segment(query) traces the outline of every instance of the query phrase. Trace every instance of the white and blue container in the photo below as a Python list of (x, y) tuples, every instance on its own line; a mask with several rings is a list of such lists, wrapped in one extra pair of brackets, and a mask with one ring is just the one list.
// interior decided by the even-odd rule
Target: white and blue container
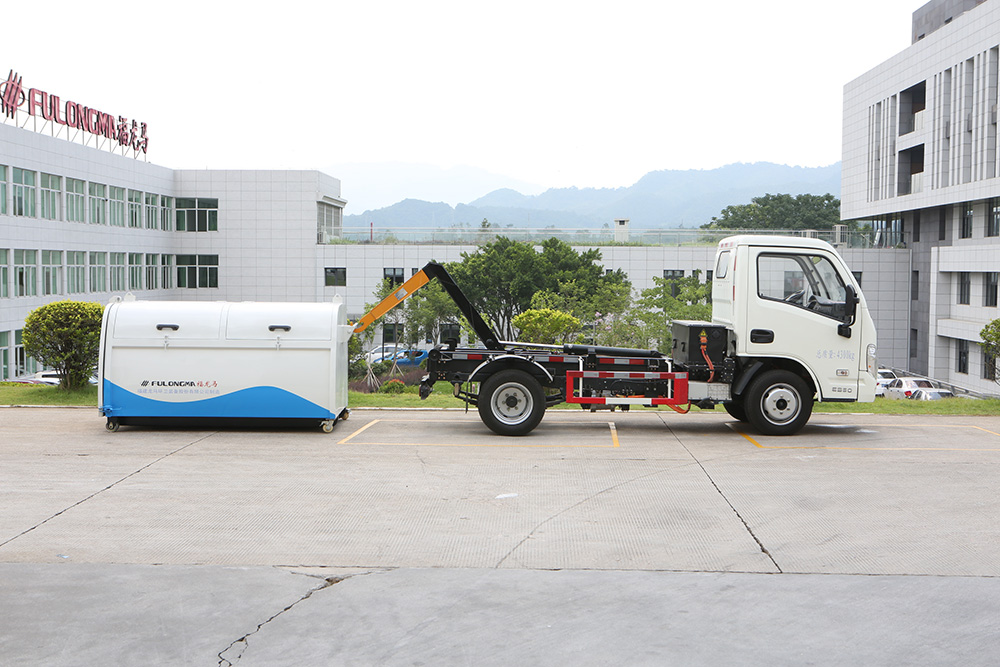
[(107, 429), (114, 431), (121, 425), (154, 418), (269, 419), (315, 420), (328, 432), (338, 418), (347, 418), (347, 344), (354, 328), (348, 326), (343, 303), (261, 303), (138, 301), (128, 297), (111, 302), (104, 311), (99, 362), (99, 411), (108, 418)]

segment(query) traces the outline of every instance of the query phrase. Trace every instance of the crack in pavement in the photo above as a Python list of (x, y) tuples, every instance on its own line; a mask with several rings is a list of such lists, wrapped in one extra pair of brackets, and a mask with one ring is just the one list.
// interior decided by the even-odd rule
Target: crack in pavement
[(747, 521), (728, 498), (702, 463), (690, 450), (687, 446), (677, 435), (667, 422), (663, 420), (662, 416), (658, 415), (660, 420), (675, 439), (680, 444), (699, 467), (720, 496), (728, 505), (743, 525), (748, 533), (756, 543), (762, 552), (772, 563), (779, 573), (783, 573), (782, 568), (778, 564), (773, 556), (754, 532)]
[(1, 548), (42, 526), (65, 513), (81, 505), (99, 495), (111, 489), (144, 471), (163, 460), (205, 440), (219, 433), (215, 432), (193, 441), (152, 461), (118, 480), (78, 501), (16, 535), (0, 543)]
[(292, 574), (322, 579), (323, 583), (309, 590), (302, 596), (261, 623), (252, 631), (235, 640), (226, 648), (218, 654), (218, 667), (233, 667), (242, 657), (248, 646), (248, 639), (262, 630), (264, 626), (270, 623), (299, 604), (306, 601), (314, 594), (352, 577), (357, 575), (334, 576), (324, 578), (309, 574), (292, 572)]

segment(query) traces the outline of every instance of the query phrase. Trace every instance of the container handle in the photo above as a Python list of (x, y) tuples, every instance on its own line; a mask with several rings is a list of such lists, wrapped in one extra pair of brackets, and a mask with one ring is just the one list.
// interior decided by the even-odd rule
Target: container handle
[(156, 327), (157, 330), (160, 331), (168, 329), (175, 331), (179, 330), (179, 325), (175, 324), (157, 324)]
[(280, 330), (286, 332), (291, 332), (291, 325), (281, 325), (273, 324), (268, 327), (268, 330), (272, 332)]

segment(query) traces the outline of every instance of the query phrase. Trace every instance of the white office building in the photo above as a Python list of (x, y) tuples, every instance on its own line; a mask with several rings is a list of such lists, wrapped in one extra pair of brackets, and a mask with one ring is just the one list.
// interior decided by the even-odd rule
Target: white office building
[(978, 334), (985, 324), (999, 317), (998, 284), (1000, 277), (1000, 179), (998, 175), (998, 66), (1000, 62), (1000, 0), (933, 0), (912, 14), (913, 44), (844, 87), (842, 218), (872, 221), (879, 245), (908, 248), (911, 259), (905, 293), (907, 304), (907, 361), (898, 365), (968, 389), (996, 393), (995, 374), (996, 360), (983, 353)]

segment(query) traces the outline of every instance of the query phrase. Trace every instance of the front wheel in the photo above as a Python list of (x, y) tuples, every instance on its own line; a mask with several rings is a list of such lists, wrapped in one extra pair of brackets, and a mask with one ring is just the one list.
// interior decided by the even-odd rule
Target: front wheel
[(477, 405), (480, 416), (485, 425), (499, 435), (517, 436), (527, 434), (536, 427), (543, 417), (545, 406), (545, 397), (540, 383), (529, 374), (523, 371), (510, 369), (498, 372), (488, 378), (481, 384)]
[(763, 435), (791, 435), (798, 432), (809, 419), (813, 405), (812, 395), (806, 382), (799, 376), (784, 370), (772, 370), (764, 373), (752, 382), (744, 397), (743, 405), (748, 421)]
[(747, 422), (748, 420), (747, 414), (745, 409), (743, 403), (738, 400), (736, 401), (727, 401), (723, 403), (723, 407), (729, 415), (741, 422)]

